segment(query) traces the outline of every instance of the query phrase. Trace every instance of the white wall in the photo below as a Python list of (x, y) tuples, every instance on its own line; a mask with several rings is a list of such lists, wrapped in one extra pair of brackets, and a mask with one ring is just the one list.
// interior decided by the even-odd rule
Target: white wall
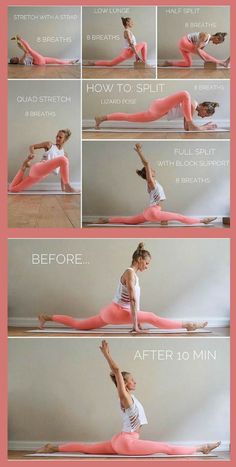
[[(192, 141), (188, 142), (180, 141), (148, 141), (142, 143), (144, 153), (157, 173), (157, 180), (163, 185), (167, 199), (162, 205), (162, 210), (177, 212), (188, 215), (200, 216), (229, 216), (229, 141)], [(83, 142), (83, 216), (85, 220), (90, 216), (135, 215), (148, 206), (149, 200), (146, 188), (146, 182), (136, 175), (136, 169), (143, 168), (140, 160), (133, 148), (135, 143), (117, 141), (109, 142), (102, 141), (98, 142)]]
[(83, 7), (83, 37), (82, 41), (83, 49), (83, 59), (111, 59), (120, 54), (124, 46), (123, 27), (120, 17), (131, 17), (134, 23), (132, 30), (138, 43), (143, 41), (147, 42), (148, 52), (148, 60), (156, 64), (156, 8), (147, 6), (143, 7), (101, 7)]
[[(100, 309), (112, 301), (119, 279), (125, 268), (129, 267), (132, 255), (141, 239), (26, 239), (9, 240), (9, 313), (10, 323), (21, 324), (28, 320), (29, 325), (36, 324), (38, 313), (59, 314), (69, 314), (78, 318), (96, 315)], [(140, 274), (141, 296), (141, 309), (154, 312), (158, 315), (175, 319), (207, 319), (213, 323), (229, 322), (229, 241), (225, 239), (146, 239), (145, 246), (152, 256), (150, 267), (145, 273)], [(78, 253), (82, 254), (82, 265), (69, 264), (32, 265), (32, 253), (53, 253), (57, 254)]]
[[(110, 439), (113, 435), (121, 430), (121, 417), (118, 399), (115, 387), (110, 379), (108, 365), (99, 349), (101, 339), (54, 339), (34, 339), (9, 339), (9, 436), (10, 446), (35, 449), (41, 442), (74, 441), (100, 441)], [(132, 373), (137, 384), (135, 394), (144, 405), (149, 424), (142, 429), (142, 438), (190, 445), (220, 439), (224, 444), (229, 442), (229, 338), (212, 339), (202, 338), (194, 339), (111, 338), (109, 342), (112, 356), (122, 369)], [(157, 350), (173, 352), (173, 360), (157, 360)], [(195, 358), (201, 351), (210, 356), (206, 360)], [(138, 353), (142, 357), (145, 350), (150, 351), (144, 360), (137, 357)]]
[[(68, 128), (72, 131), (72, 135), (64, 147), (68, 155), (70, 163), (70, 176), (71, 182), (80, 182), (80, 85), (79, 81), (56, 81), (52, 82), (44, 80), (42, 81), (9, 81), (9, 111), (8, 122), (9, 126), (8, 143), (8, 147), (9, 181), (11, 181), (20, 167), (27, 155), (31, 144), (40, 143), (44, 141), (51, 141), (55, 144), (55, 138), (58, 130)], [(57, 183), (60, 188), (60, 178), (52, 174), (34, 187), (42, 189), (45, 183), (48, 185)], [(44, 150), (37, 150), (38, 157), (35, 161), (40, 162)]]
[(44, 7), (33, 6), (19, 7), (14, 6), (9, 8), (8, 25), (8, 54), (10, 59), (13, 56), (21, 56), (22, 52), (17, 46), (15, 41), (10, 40), (14, 35), (18, 34), (29, 43), (29, 45), (42, 55), (65, 59), (81, 58), (81, 8), (68, 6), (64, 7)]
[[(206, 32), (210, 34), (214, 34), (217, 32), (227, 32), (228, 34), (225, 39), (224, 43), (216, 46), (211, 43), (204, 50), (211, 55), (219, 59), (226, 59), (230, 54), (230, 6), (218, 6), (217, 5), (204, 7), (200, 6), (184, 7), (175, 6), (169, 7), (158, 7), (158, 59), (178, 59), (182, 57), (178, 49), (178, 42), (183, 36), (192, 32)], [(192, 55), (194, 62), (198, 62), (200, 58), (196, 55)]]

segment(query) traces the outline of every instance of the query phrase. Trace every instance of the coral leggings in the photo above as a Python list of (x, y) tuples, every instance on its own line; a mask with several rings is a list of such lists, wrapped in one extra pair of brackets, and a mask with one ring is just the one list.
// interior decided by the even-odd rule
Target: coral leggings
[(141, 122), (146, 122), (158, 120), (168, 113), (168, 111), (177, 106), (181, 103), (182, 107), (183, 115), (188, 122), (192, 121), (191, 102), (191, 98), (190, 94), (186, 91), (181, 91), (166, 97), (154, 100), (151, 104), (147, 111), (142, 112), (133, 114), (123, 113), (113, 113), (106, 116), (108, 121), (118, 121)]
[[(184, 60), (176, 61), (171, 61), (172, 66), (186, 67), (190, 67), (192, 65), (192, 61), (191, 54), (197, 54), (196, 50), (196, 46), (191, 42), (188, 40), (187, 36), (183, 36), (179, 42), (179, 48)], [(209, 61), (217, 63), (221, 63), (222, 61), (215, 58), (206, 53), (203, 49), (198, 49), (198, 51), (201, 57), (204, 61)]]
[(29, 175), (24, 178), (24, 170), (20, 169), (9, 186), (9, 192), (17, 192), (22, 191), (28, 188), (34, 184), (37, 183), (47, 176), (50, 173), (57, 168), (60, 167), (60, 172), (63, 183), (65, 184), (69, 183), (69, 162), (66, 156), (59, 156), (51, 160), (36, 163), (30, 168)]
[[(131, 311), (122, 307), (113, 301), (111, 304), (101, 310), (99, 314), (86, 319), (82, 319), (78, 320), (71, 317), (67, 315), (52, 315), (52, 321), (57, 322), (76, 329), (85, 330), (95, 329), (103, 327), (109, 324), (119, 325), (120, 324), (132, 324), (132, 320)], [(143, 311), (137, 311), (137, 319), (139, 323), (147, 323), (152, 325), (158, 328), (167, 329), (179, 329), (183, 327), (182, 321), (158, 317), (155, 313)]]
[(23, 45), (29, 54), (32, 56), (34, 65), (40, 65), (57, 64), (61, 64), (66, 65), (71, 63), (73, 61), (71, 60), (63, 60), (55, 58), (49, 57), (45, 57), (40, 54), (33, 49), (32, 49), (28, 43), (28, 42), (21, 38), (20, 41)]
[(138, 432), (122, 432), (115, 435), (108, 441), (97, 443), (69, 443), (58, 446), (59, 452), (79, 452), (89, 454), (101, 454), (136, 455), (149, 455), (158, 453), (162, 453), (170, 455), (190, 455), (196, 453), (196, 447), (189, 447), (176, 445), (160, 442), (145, 440), (140, 440)]
[(179, 222), (191, 225), (191, 224), (195, 224), (200, 222), (199, 218), (190, 217), (182, 215), (177, 213), (167, 212), (161, 210), (161, 206), (155, 205), (156, 206), (151, 206), (147, 208), (140, 214), (134, 216), (126, 217), (112, 217), (108, 219), (108, 223), (112, 224), (114, 223), (118, 223), (135, 225), (147, 222), (175, 221), (179, 221)]
[[(132, 57), (134, 54), (133, 50), (130, 48), (126, 48), (124, 49), (123, 49), (120, 55), (116, 57), (112, 60), (100, 60), (95, 62), (95, 66), (114, 66)], [(142, 43), (138, 43), (135, 47), (136, 51), (139, 52), (141, 51), (141, 55), (144, 62), (148, 61), (147, 60), (147, 43), (145, 42), (140, 42)]]

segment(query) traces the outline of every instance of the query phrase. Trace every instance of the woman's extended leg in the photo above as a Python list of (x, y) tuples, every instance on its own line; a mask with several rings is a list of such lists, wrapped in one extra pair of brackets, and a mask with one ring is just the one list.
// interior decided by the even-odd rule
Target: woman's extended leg
[(139, 215), (127, 217), (112, 217), (108, 219), (108, 223), (111, 224), (119, 223), (126, 224), (135, 225), (147, 222), (143, 214), (139, 214)]
[(39, 65), (45, 65), (45, 59), (42, 55), (37, 52), (29, 45), (27, 41), (26, 41), (22, 38), (18, 36), (17, 36), (19, 40), (25, 48), (30, 55), (32, 56), (34, 64)]
[(68, 65), (75, 63), (75, 60), (67, 60), (59, 59), (51, 57), (44, 57), (45, 61), (45, 63), (46, 65), (51, 64)]
[(95, 61), (94, 64), (96, 66), (109, 66), (111, 67), (123, 62), (123, 61), (127, 60), (133, 56), (134, 54), (132, 50), (130, 49), (123, 49), (120, 55), (111, 60), (103, 60)]
[(176, 221), (187, 224), (191, 225), (192, 224), (200, 223), (201, 219), (194, 217), (185, 216), (177, 213), (163, 211), (161, 210), (161, 206), (157, 205), (158, 206), (152, 206), (144, 210), (143, 215), (147, 222), (148, 221), (160, 222), (165, 221)]
[(199, 52), (200, 55), (204, 61), (208, 61), (216, 63), (222, 65), (226, 61), (217, 59), (216, 58), (210, 55), (205, 51), (202, 49), (200, 49)]
[(113, 448), (110, 440), (108, 441), (97, 443), (76, 443), (78, 442), (64, 444), (58, 446), (58, 451), (61, 452), (77, 452), (89, 454), (116, 454), (116, 452)]
[(48, 315), (42, 314), (38, 316), (38, 317), (40, 325), (40, 328), (43, 328), (45, 323), (48, 321), (56, 322), (75, 329), (86, 330), (100, 328), (106, 325), (107, 323), (102, 319), (100, 315), (96, 315), (89, 318), (79, 320), (67, 315)]

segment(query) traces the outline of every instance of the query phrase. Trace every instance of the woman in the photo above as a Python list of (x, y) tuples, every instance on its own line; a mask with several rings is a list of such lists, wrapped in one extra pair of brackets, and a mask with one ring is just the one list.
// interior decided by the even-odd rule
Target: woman
[(136, 388), (136, 383), (130, 373), (125, 371), (121, 371), (117, 363), (112, 359), (108, 344), (105, 340), (103, 340), (100, 349), (104, 356), (111, 370), (110, 376), (117, 389), (122, 417), (123, 424), (122, 431), (114, 436), (108, 441), (97, 443), (69, 443), (56, 446), (48, 444), (36, 451), (38, 453), (73, 452), (77, 452), (89, 454), (107, 454), (132, 456), (137, 455), (145, 456), (160, 453), (171, 455), (196, 455), (197, 453), (208, 454), (213, 450), (220, 446), (221, 442), (199, 445), (201, 446), (185, 446), (175, 445), (163, 442), (144, 440), (140, 440), (140, 435), (142, 426), (148, 423), (143, 406), (132, 393)]
[[(19, 192), (24, 190), (39, 182), (52, 172), (59, 176), (60, 173), (62, 191), (69, 193), (74, 193), (76, 192), (69, 183), (69, 161), (68, 156), (63, 147), (64, 145), (71, 135), (71, 131), (68, 129), (58, 130), (55, 144), (49, 141), (44, 142), (32, 145), (29, 148), (30, 153), (23, 163), (20, 169), (9, 186), (9, 191), (13, 193)], [(45, 150), (41, 162), (36, 163), (31, 166), (31, 162), (35, 156), (34, 151), (42, 148)], [(29, 174), (25, 176), (27, 169), (29, 169)]]
[[(106, 66), (111, 67), (116, 65), (135, 56), (136, 61), (146, 63), (147, 59), (147, 43), (145, 42), (136, 43), (136, 39), (134, 35), (131, 30), (134, 24), (131, 18), (126, 18), (122, 17), (121, 19), (124, 27), (124, 47), (120, 55), (111, 60), (88, 61), (84, 66)], [(141, 59), (138, 54), (140, 51), (142, 59)]]
[(124, 324), (133, 324), (131, 332), (140, 333), (149, 333), (141, 328), (141, 323), (147, 323), (159, 328), (168, 329), (186, 329), (189, 331), (193, 331), (199, 328), (204, 328), (209, 323), (205, 322), (185, 322), (158, 317), (157, 315), (151, 312), (139, 311), (140, 291), (139, 280), (137, 274), (138, 271), (143, 272), (148, 268), (151, 258), (150, 253), (144, 249), (144, 244), (140, 243), (132, 256), (131, 266), (125, 270), (120, 279), (113, 302), (106, 307), (102, 309), (98, 315), (86, 319), (78, 320), (66, 315), (50, 315), (42, 314), (38, 317), (41, 330), (47, 321), (53, 321), (71, 327), (82, 330), (87, 330), (104, 327), (108, 324), (113, 324), (117, 325)]
[(211, 42), (216, 45), (223, 43), (227, 34), (227, 33), (218, 32), (212, 35), (204, 32), (193, 32), (195, 33), (190, 33), (180, 39), (179, 44), (179, 48), (180, 52), (184, 59), (179, 61), (165, 61), (163, 65), (164, 66), (189, 67), (192, 65), (192, 61), (191, 54), (197, 55), (205, 62), (213, 62), (218, 64), (226, 68), (228, 68), (230, 61), (230, 57), (224, 60), (220, 60), (213, 57), (206, 53), (203, 49)]
[(154, 100), (147, 111), (131, 114), (119, 112), (101, 116), (95, 116), (95, 128), (99, 130), (101, 122), (108, 121), (118, 121), (139, 122), (141, 123), (155, 121), (160, 119), (166, 116), (168, 120), (173, 120), (181, 118), (184, 118), (184, 129), (187, 131), (201, 131), (214, 130), (218, 126), (210, 122), (204, 125), (198, 126), (193, 123), (193, 116), (195, 113), (202, 118), (209, 117), (215, 113), (215, 108), (220, 106), (218, 103), (207, 101), (199, 104), (195, 101), (191, 102), (191, 97), (188, 91), (181, 91), (166, 97)]
[(199, 223), (208, 224), (216, 219), (216, 217), (208, 217), (200, 219), (194, 217), (190, 217), (175, 213), (162, 211), (161, 208), (161, 202), (165, 200), (166, 198), (163, 188), (155, 178), (156, 174), (155, 170), (151, 166), (143, 154), (141, 145), (137, 143), (134, 149), (140, 157), (144, 167), (140, 170), (135, 171), (137, 174), (146, 181), (148, 194), (149, 194), (150, 203), (149, 207), (144, 210), (143, 213), (130, 217), (121, 217), (99, 218), (98, 223), (104, 224), (108, 223), (110, 224), (119, 223), (135, 225), (147, 222), (161, 222), (162, 226), (168, 224), (168, 221), (178, 221), (189, 225)]
[(32, 48), (30, 46), (25, 40), (18, 35), (11, 38), (11, 40), (16, 40), (18, 47), (24, 51), (24, 55), (20, 58), (14, 57), (10, 59), (10, 64), (31, 65), (48, 65), (52, 64), (65, 65), (77, 64), (79, 61), (78, 59), (74, 60), (65, 60), (49, 57), (45, 57), (37, 52)]

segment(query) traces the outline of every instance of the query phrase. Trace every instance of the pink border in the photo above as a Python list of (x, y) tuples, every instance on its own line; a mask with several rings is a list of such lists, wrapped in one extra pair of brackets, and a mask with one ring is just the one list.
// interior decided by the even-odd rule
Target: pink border
[[(62, 238), (114, 238), (118, 237), (133, 238), (152, 238), (161, 237), (170, 238), (174, 237), (179, 238), (231, 238), (231, 310), (235, 310), (236, 300), (236, 291), (232, 285), (236, 275), (236, 243), (235, 210), (236, 186), (232, 175), (236, 173), (235, 153), (236, 145), (234, 135), (231, 142), (231, 228), (223, 230), (215, 229), (206, 230), (202, 228), (197, 229), (191, 228), (184, 230), (180, 228), (168, 230), (160, 229), (151, 229), (147, 231), (139, 228), (125, 228), (103, 229), (28, 229), (7, 229), (7, 192), (6, 188), (7, 172), (7, 45), (7, 7), (12, 5), (19, 6), (29, 5), (33, 6), (66, 5), (65, 0), (40, 0), (36, 3), (32, 0), (1, 0), (0, 9), (0, 31), (1, 35), (0, 74), (1, 83), (0, 106), (0, 127), (2, 154), (0, 161), (0, 244), (0, 275), (1, 279), (0, 300), (0, 433), (0, 466), (6, 467), (10, 462), (12, 466), (18, 465), (25, 466), (36, 465), (46, 467), (56, 462), (65, 467), (71, 466), (73, 462), (79, 462), (81, 466), (87, 466), (105, 462), (97, 460), (46, 460), (8, 461), (7, 456), (7, 238), (51, 238), (55, 237)], [(70, 0), (68, 4), (76, 6), (120, 5), (152, 5), (163, 6), (167, 5), (198, 6), (218, 6), (231, 5), (231, 44), (235, 45), (236, 41), (235, 12), (235, 0), (196, 0), (174, 0), (170, 1), (164, 0), (160, 1), (154, 0), (116, 0), (87, 0), (81, 1)], [(229, 465), (235, 461), (235, 448), (234, 443), (236, 423), (232, 415), (231, 430), (231, 436), (232, 444), (231, 461), (221, 461), (221, 465)], [(127, 467), (138, 462), (147, 462), (147, 460), (126, 460), (106, 461), (107, 466), (115, 462), (117, 466)], [(231, 312), (231, 332), (232, 338), (231, 349), (232, 355), (236, 348), (234, 340), (235, 324), (235, 314)], [(231, 136), (236, 130), (235, 123), (236, 109), (231, 107)], [(236, 83), (235, 70), (235, 54), (231, 63), (231, 82)], [(231, 396), (234, 392), (236, 379), (231, 369)], [(236, 102), (236, 93), (235, 86), (231, 86), (231, 102)], [(148, 461), (164, 467), (164, 462), (160, 460), (151, 459)], [(235, 398), (231, 397), (231, 414), (235, 413)], [(183, 461), (172, 461), (176, 467), (181, 466)], [(211, 466), (218, 466), (220, 462), (211, 460)], [(186, 460), (185, 465), (193, 466), (192, 461)], [(195, 463), (200, 463), (196, 459)]]

